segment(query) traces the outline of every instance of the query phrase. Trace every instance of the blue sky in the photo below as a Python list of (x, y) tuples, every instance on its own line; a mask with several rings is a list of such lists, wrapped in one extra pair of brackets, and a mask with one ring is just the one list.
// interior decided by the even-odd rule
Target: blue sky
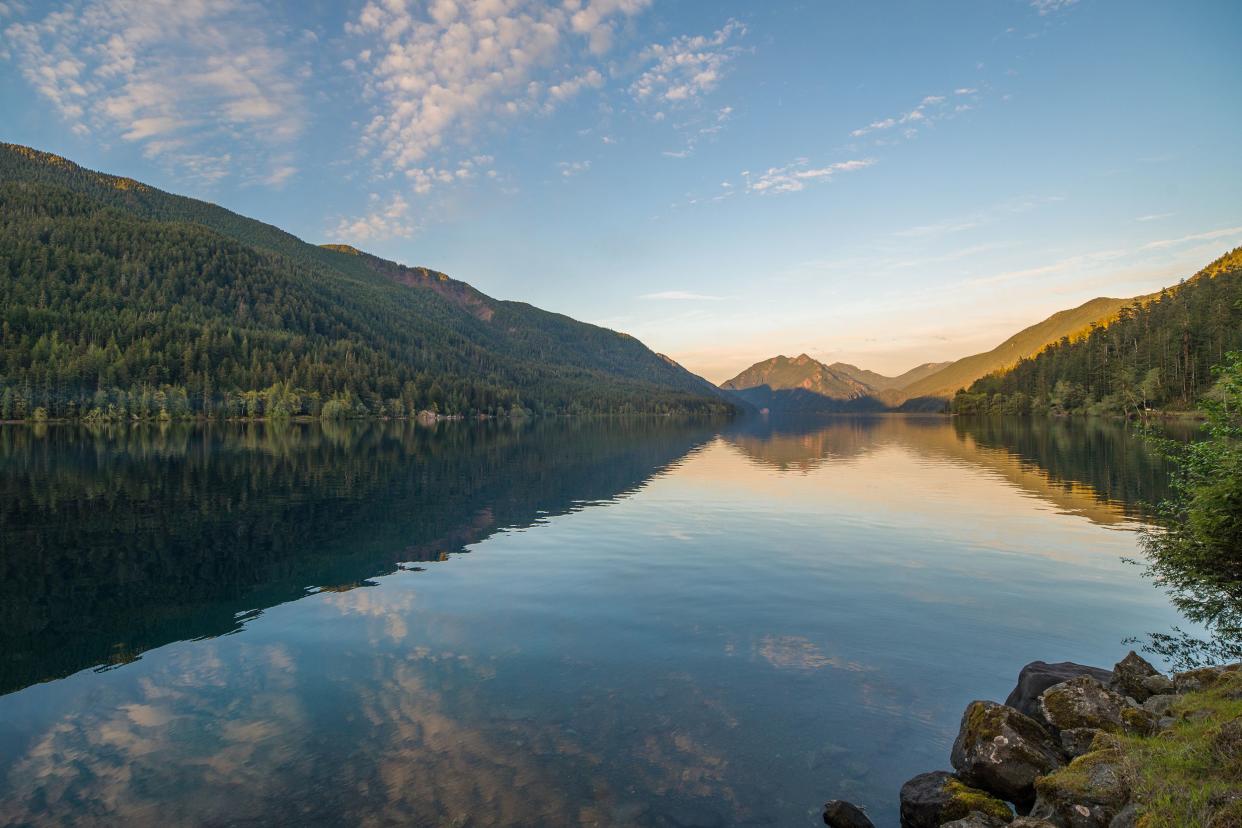
[(626, 331), (717, 382), (770, 355), (801, 353), (895, 373), (925, 361), (951, 359), (991, 347), (1022, 326), (1098, 295), (1130, 296), (1158, 289), (1242, 242), (1242, 106), (1242, 3), (1121, 0), (976, 0), (972, 2), (747, 2), (688, 0), (459, 0), (263, 3), (246, 0), (100, 0), (66, 3), (0, 0), (0, 103), (6, 115), (0, 138), (57, 152), (83, 164), (219, 203), (317, 242), (344, 241), (404, 263), (434, 266), (498, 298), (515, 299)]

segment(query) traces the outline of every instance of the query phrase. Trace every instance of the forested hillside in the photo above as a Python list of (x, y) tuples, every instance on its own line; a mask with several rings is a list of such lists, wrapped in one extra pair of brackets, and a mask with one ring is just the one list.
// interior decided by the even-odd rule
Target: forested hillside
[(1242, 348), (1242, 247), (1219, 258), (1190, 279), (1153, 297), (1139, 299), (1119, 310), (1116, 322), (1094, 326), (1088, 335), (1074, 342), (1065, 338), (1031, 358), (1020, 360), (1011, 370), (986, 376), (954, 398), (954, 413), (1025, 413), (1030, 411), (1116, 413), (1136, 417), (1148, 409), (1187, 410), (1210, 391), (1215, 381), (1212, 367), (1224, 362), (1226, 352)]
[[(407, 268), (351, 250), (312, 246), (283, 231), (206, 203), (165, 193), (137, 182), (85, 170), (64, 159), (15, 145), (0, 145), (0, 404), (0, 419), (72, 416), (103, 418), (205, 415), (256, 416), (383, 414), (402, 416), (425, 409), (448, 414), (555, 413), (723, 413), (733, 408), (722, 392), (626, 335), (518, 303), (497, 301), (431, 270)], [(397, 275), (416, 272), (435, 284)], [(470, 301), (445, 293), (446, 282)]]

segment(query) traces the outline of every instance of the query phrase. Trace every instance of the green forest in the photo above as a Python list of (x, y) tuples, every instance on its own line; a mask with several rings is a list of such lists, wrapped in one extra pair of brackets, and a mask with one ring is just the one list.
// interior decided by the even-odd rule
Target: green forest
[(385, 273), (397, 265), (304, 243), (287, 233), (203, 202), (164, 193), (136, 182), (84, 170), (64, 159), (13, 145), (0, 145), (0, 398), (0, 420), (62, 418), (106, 420), (192, 417), (409, 416), (424, 410), (444, 415), (729, 413), (733, 408), (720, 391), (627, 336), (518, 303), (497, 301), (469, 289), (473, 305), (466, 307), (430, 289), (399, 283)]
[(1031, 358), (1020, 360), (1012, 369), (983, 377), (955, 396), (950, 406), (954, 414), (1100, 414), (1142, 418), (1154, 410), (1187, 411), (1213, 392), (1219, 378), (1212, 368), (1223, 363), (1228, 353), (1242, 348), (1242, 248), (1237, 248), (1218, 259), (1191, 278), (1147, 301), (1138, 301), (1120, 309), (1117, 319), (1108, 325), (1094, 325), (1086, 335), (1073, 341), (1067, 337)]

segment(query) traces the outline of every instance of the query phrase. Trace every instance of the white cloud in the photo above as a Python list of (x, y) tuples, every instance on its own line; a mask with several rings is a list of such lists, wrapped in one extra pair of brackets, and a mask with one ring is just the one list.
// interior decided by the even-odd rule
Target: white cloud
[(643, 294), (639, 298), (646, 300), (677, 301), (697, 300), (702, 301), (718, 301), (724, 298), (720, 296), (710, 295), (678, 290), (674, 290)]
[(354, 63), (365, 76), (366, 95), (374, 102), (374, 114), (364, 132), (363, 148), (401, 170), (423, 165), (424, 160), (450, 145), (467, 142), (472, 132), (491, 119), (529, 112), (546, 112), (586, 90), (603, 86), (603, 74), (586, 61), (607, 49), (612, 40), (612, 25), (645, 9), (651, 0), (569, 0), (555, 5), (531, 0), (433, 0), (418, 11), (402, 0), (369, 0), (346, 30), (365, 42)]
[(730, 42), (746, 34), (746, 26), (735, 20), (729, 20), (723, 27), (710, 35), (680, 36), (666, 44), (656, 44), (649, 47), (640, 55), (640, 61), (649, 67), (631, 84), (630, 92), (636, 101), (675, 105), (697, 99), (715, 89), (725, 73), (727, 65), (740, 50)]
[(1076, 4), (1078, 0), (1031, 0), (1030, 4), (1041, 16), (1057, 12), (1068, 8)]
[(810, 184), (829, 180), (838, 173), (854, 171), (871, 166), (876, 162), (872, 159), (860, 159), (834, 163), (823, 167), (810, 167), (808, 159), (800, 158), (782, 167), (772, 167), (757, 175), (752, 175), (748, 170), (742, 173), (747, 192), (762, 194), (775, 194), (801, 191)]
[[(855, 138), (860, 138), (871, 133), (891, 130), (896, 127), (903, 127), (900, 134), (907, 139), (915, 137), (922, 128), (942, 120), (948, 119), (974, 108), (974, 104), (964, 103), (948, 104), (948, 95), (927, 95), (913, 108), (901, 114), (873, 121), (865, 126), (852, 130), (850, 135)], [(953, 90), (953, 96), (977, 96), (979, 89), (972, 87), (958, 87)], [(893, 143), (889, 141), (879, 143)]]
[(497, 171), (489, 166), (495, 161), (492, 155), (477, 155), (440, 168), (434, 166), (406, 168), (404, 175), (413, 182), (415, 194), (427, 194), (437, 185), (447, 184), (474, 179), (481, 174), (489, 178), (497, 178)]
[(370, 194), (370, 210), (362, 217), (342, 219), (335, 230), (335, 237), (347, 241), (363, 243), (369, 241), (383, 240), (395, 237), (408, 237), (413, 235), (417, 229), (409, 215), (409, 204), (399, 195), (394, 196), (385, 204), (378, 194)]
[[(897, 126), (905, 125), (911, 127), (907, 131), (907, 137), (911, 137), (910, 129), (922, 122), (930, 123), (943, 117), (943, 105), (946, 100), (946, 96), (936, 95), (930, 95), (924, 97), (920, 103), (912, 109), (900, 115), (871, 122), (867, 126), (856, 129), (850, 133), (853, 138), (861, 137), (872, 132), (887, 130)], [(958, 90), (956, 94), (968, 94), (975, 90)]]
[(1170, 217), (1176, 214), (1167, 211), (1166, 213), (1150, 214), (1137, 217), (1133, 220), (1137, 222), (1150, 222)]
[[(230, 174), (240, 157), (249, 168), (269, 167), (273, 154), (283, 153), (303, 128), (302, 98), (292, 58), (266, 36), (273, 27), (261, 4), (245, 0), (88, 0), (68, 5), (37, 20), (10, 24), (5, 30), (6, 51), (29, 84), (55, 107), (77, 135), (100, 134), (142, 144), (145, 155), (162, 160), (176, 175), (213, 181)], [(222, 143), (240, 143), (245, 153), (220, 153)]]
[(591, 163), (588, 159), (583, 161), (566, 161), (558, 162), (557, 166), (563, 177), (569, 178), (585, 172), (590, 169)]

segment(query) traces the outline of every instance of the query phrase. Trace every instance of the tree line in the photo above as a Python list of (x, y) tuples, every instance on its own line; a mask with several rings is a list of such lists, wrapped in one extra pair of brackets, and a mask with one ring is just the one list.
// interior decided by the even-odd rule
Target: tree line
[[(660, 374), (633, 369), (630, 376), (613, 374), (587, 347), (564, 361), (538, 359), (562, 340), (593, 329), (567, 319), (531, 333), (505, 341), (472, 318), (467, 320), (431, 292), (394, 285), (383, 278), (331, 271), (314, 261), (315, 253), (293, 256), (251, 246), (192, 222), (155, 220), (53, 183), (8, 180), (0, 190), (0, 419), (169, 419), (190, 417), (407, 416), (425, 410), (448, 415), (724, 413), (728, 403), (660, 382)], [(605, 355), (618, 363), (630, 352)]]
[(1093, 413), (1143, 418), (1152, 410), (1191, 410), (1203, 398), (1219, 391), (1213, 367), (1224, 362), (1229, 352), (1242, 349), (1242, 247), (1223, 255), (1193, 277), (1151, 299), (1123, 307), (1112, 323), (1095, 325), (1079, 339), (1064, 338), (1033, 357), (1019, 361), (1012, 369), (985, 376), (954, 396), (950, 409), (957, 414)]

